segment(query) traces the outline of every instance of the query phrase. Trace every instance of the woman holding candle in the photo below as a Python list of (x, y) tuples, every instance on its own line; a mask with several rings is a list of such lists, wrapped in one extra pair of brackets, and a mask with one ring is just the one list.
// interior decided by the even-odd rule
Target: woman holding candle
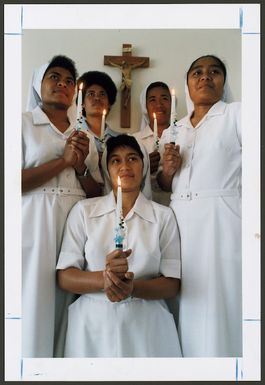
[[(64, 289), (81, 295), (69, 308), (65, 353), (65, 357), (180, 357), (181, 353), (177, 332), (173, 318), (166, 305), (164, 299), (176, 296), (179, 287), (180, 267), (178, 229), (172, 210), (147, 199), (142, 192), (149, 164), (146, 149), (141, 148), (134, 137), (127, 135), (119, 135), (108, 140), (102, 160), (102, 165), (108, 181), (113, 189), (108, 195), (79, 202), (72, 210), (67, 221), (59, 260), (57, 265), (59, 285)], [(115, 246), (120, 223), (124, 231)], [(120, 176), (121, 190), (117, 187)]]
[(168, 143), (170, 135), (169, 130), (164, 131), (162, 141), (166, 143), (162, 171), (158, 176), (161, 186), (169, 190), (172, 185), (171, 206), (175, 213), (180, 229), (182, 265), (182, 282), (180, 295), (179, 331), (184, 357), (229, 357), (242, 355), (241, 263), (241, 126), (240, 122), (241, 104), (236, 102), (227, 104), (227, 91), (226, 68), (220, 59), (212, 55), (207, 55), (199, 58), (192, 63), (187, 73), (187, 102), (189, 115), (177, 122), (177, 146)]
[[(29, 112), (23, 113), (22, 120), (22, 312), (23, 316), (22, 329), (22, 357), (52, 357), (54, 345), (55, 315), (55, 307), (59, 312), (62, 304), (60, 297), (63, 293), (55, 289), (55, 268), (64, 225), (68, 212), (78, 200), (84, 199), (86, 195), (95, 196), (100, 192), (98, 185), (89, 172), (90, 165), (89, 140), (85, 134), (74, 130), (76, 114), (74, 106), (76, 81), (77, 74), (74, 62), (66, 56), (58, 55), (34, 73), (32, 81), (28, 107)], [(92, 174), (95, 169), (90, 168)]]
[(174, 101), (173, 115), (175, 110), (175, 97), (171, 99), (171, 94), (168, 86), (164, 82), (158, 81), (152, 83), (145, 87), (140, 96), (140, 102), (142, 113), (142, 119), (140, 131), (134, 134), (137, 140), (141, 142), (146, 147), (149, 154), (152, 190), (152, 199), (157, 202), (169, 206), (170, 194), (162, 190), (156, 182), (156, 175), (160, 162), (162, 148), (159, 145), (160, 138), (164, 130), (170, 126), (172, 103)]
[(118, 135), (118, 133), (114, 131), (106, 124), (105, 120), (110, 112), (111, 106), (115, 103), (117, 91), (115, 84), (110, 77), (110, 76), (103, 72), (97, 71), (87, 71), (78, 80), (78, 84), (83, 83), (83, 87), (82, 91), (83, 97), (83, 107), (82, 111), (83, 117), (82, 128), (91, 133), (94, 138), (100, 157), (104, 149), (104, 142), (110, 137)]

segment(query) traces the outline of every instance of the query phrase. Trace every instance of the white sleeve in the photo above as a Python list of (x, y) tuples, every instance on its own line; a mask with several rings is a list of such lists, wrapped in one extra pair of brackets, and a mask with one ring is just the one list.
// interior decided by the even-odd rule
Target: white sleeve
[(242, 144), (242, 137), (241, 130), (242, 132), (241, 125), (241, 103), (237, 103), (238, 105), (237, 113), (236, 118), (236, 131), (239, 143), (240, 143), (241, 146)]
[(180, 239), (178, 227), (174, 214), (171, 208), (167, 208), (167, 212), (164, 216), (163, 224), (160, 235), (160, 246), (161, 254), (160, 271), (162, 275), (166, 277), (181, 278), (181, 270), (180, 247)]
[(89, 148), (89, 153), (86, 159), (85, 158), (85, 163), (88, 168), (91, 175), (95, 181), (99, 183), (103, 183), (103, 179), (99, 168), (99, 158), (98, 153), (94, 139), (94, 137), (86, 132), (87, 135), (90, 141)]
[(65, 269), (69, 267), (75, 267), (83, 271), (85, 264), (85, 252), (84, 252), (87, 236), (85, 231), (84, 214), (83, 205), (82, 207), (79, 201), (71, 210), (68, 216), (65, 227), (64, 232), (62, 244), (56, 269)]

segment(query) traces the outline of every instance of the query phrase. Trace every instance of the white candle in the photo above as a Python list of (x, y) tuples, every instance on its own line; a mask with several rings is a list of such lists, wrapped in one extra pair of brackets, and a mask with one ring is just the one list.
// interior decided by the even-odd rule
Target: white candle
[(115, 240), (115, 244), (116, 248), (123, 248), (124, 234), (124, 220), (122, 210), (122, 196), (121, 181), (119, 175), (118, 177), (117, 197), (116, 206), (116, 226), (115, 231), (116, 229)]
[(77, 107), (76, 124), (76, 129), (79, 130), (81, 126), (82, 110), (82, 92), (83, 84), (82, 82), (79, 86), (78, 96)]
[(118, 179), (117, 196), (117, 215), (119, 218), (122, 212), (122, 196), (121, 181), (119, 176), (118, 175)]
[(171, 92), (171, 120), (170, 124), (173, 125), (175, 120), (176, 114), (176, 107), (175, 109), (176, 99), (174, 87)]
[(158, 133), (157, 120), (156, 115), (157, 114), (153, 113), (154, 121), (153, 125), (154, 139), (154, 144), (156, 150), (158, 147)]
[(101, 140), (105, 139), (104, 138), (105, 126), (105, 120), (106, 110), (104, 109), (102, 114), (101, 129)]

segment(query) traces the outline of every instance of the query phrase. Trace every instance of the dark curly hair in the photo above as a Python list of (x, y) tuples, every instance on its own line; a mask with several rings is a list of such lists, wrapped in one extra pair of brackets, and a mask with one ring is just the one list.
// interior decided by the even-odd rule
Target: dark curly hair
[(111, 137), (106, 141), (107, 155), (107, 165), (112, 152), (118, 147), (130, 147), (134, 149), (139, 155), (142, 160), (143, 160), (144, 156), (141, 150), (140, 146), (135, 137), (127, 134), (120, 134), (115, 137)]
[(106, 91), (110, 105), (113, 105), (116, 99), (117, 91), (116, 85), (115, 84), (111, 78), (107, 73), (99, 71), (89, 71), (84, 73), (83, 73), (78, 80), (78, 86), (82, 81), (83, 85), (82, 93), (83, 95), (83, 99), (84, 99), (87, 88), (94, 84), (99, 85)]

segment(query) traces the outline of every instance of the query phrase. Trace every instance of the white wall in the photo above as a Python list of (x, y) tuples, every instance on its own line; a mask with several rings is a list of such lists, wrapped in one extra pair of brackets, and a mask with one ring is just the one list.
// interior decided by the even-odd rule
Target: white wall
[(141, 117), (139, 102), (139, 95), (144, 86), (150, 82), (158, 80), (166, 82), (170, 88), (175, 88), (178, 102), (177, 115), (178, 120), (186, 114), (184, 91), (184, 79), (186, 71), (193, 60), (200, 56), (208, 53), (217, 55), (224, 61), (227, 67), (229, 83), (235, 100), (241, 100), (241, 29), (133, 29), (129, 30), (123, 29), (112, 29), (108, 30), (100, 29), (52, 29), (38, 30), (23, 29), (22, 42), (22, 109), (25, 110), (29, 82), (33, 70), (49, 60), (56, 54), (64, 54), (75, 60), (79, 75), (88, 70), (98, 70), (107, 72), (112, 78), (118, 88), (121, 82), (121, 71), (115, 67), (104, 66), (103, 61), (104, 55), (122, 55), (122, 43), (131, 43), (133, 49), (132, 54), (136, 56), (145, 56), (150, 58), (150, 68), (138, 68), (132, 71), (131, 129), (120, 129), (120, 97), (119, 93), (108, 119), (112, 128), (118, 131), (138, 131)]

